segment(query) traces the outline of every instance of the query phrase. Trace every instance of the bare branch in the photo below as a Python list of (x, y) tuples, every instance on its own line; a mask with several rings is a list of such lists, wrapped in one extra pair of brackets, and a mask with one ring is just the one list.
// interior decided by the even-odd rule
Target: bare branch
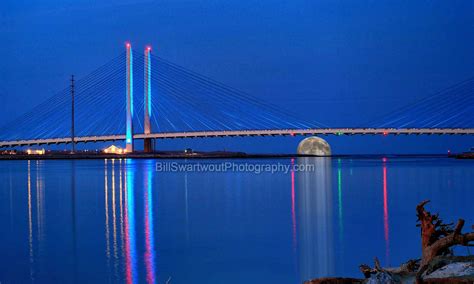
[(465, 222), (463, 219), (459, 219), (457, 224), (454, 230), (454, 234), (456, 235), (460, 234)]

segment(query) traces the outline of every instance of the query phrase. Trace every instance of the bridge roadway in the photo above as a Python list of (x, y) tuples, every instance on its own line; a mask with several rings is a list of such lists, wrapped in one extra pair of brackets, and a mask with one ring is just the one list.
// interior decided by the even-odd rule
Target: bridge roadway
[[(156, 139), (197, 138), (232, 137), (265, 136), (276, 136), (317, 135), (474, 135), (474, 128), (405, 128), (401, 129), (389, 128), (319, 128), (315, 129), (284, 129), (250, 130), (209, 131), (183, 132), (168, 132), (148, 134), (135, 134), (133, 139), (143, 139), (147, 138)], [(71, 137), (65, 138), (37, 139), (9, 141), (0, 141), (0, 148), (40, 145), (67, 144), (72, 142)], [(91, 136), (75, 137), (76, 143), (83, 143), (112, 141), (125, 140), (125, 135), (108, 135), (104, 136)]]

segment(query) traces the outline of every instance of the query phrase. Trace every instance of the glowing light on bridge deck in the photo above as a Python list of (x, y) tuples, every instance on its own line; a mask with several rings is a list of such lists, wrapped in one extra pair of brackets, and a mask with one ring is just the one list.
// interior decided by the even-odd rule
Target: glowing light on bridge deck
[(28, 155), (44, 155), (45, 153), (45, 149), (37, 150), (28, 149), (27, 151), (26, 151)]
[(104, 153), (109, 154), (122, 154), (126, 153), (126, 150), (121, 148), (114, 145), (111, 145), (111, 146), (103, 150)]

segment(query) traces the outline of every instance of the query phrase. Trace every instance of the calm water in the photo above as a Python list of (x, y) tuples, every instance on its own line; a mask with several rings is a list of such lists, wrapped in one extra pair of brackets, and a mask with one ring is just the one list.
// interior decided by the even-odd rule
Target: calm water
[[(469, 225), (474, 223), (472, 204), (474, 197), (474, 161), (462, 161), (440, 158), (360, 159), (302, 158), (298, 159), (240, 160), (235, 162), (261, 164), (298, 164), (315, 165), (315, 171), (279, 173), (204, 172), (156, 172), (155, 160), (0, 161), (0, 283), (49, 283), (53, 282), (102, 283), (113, 282), (158, 283), (200, 283), (299, 283), (305, 279), (326, 276), (361, 276), (357, 267), (362, 263), (373, 264), (373, 257), (378, 256), (383, 265), (396, 265), (419, 254), (419, 232), (416, 226), (415, 205), (425, 199), (432, 199), (431, 210), (440, 212), (446, 221), (464, 217)], [(222, 160), (206, 160), (199, 163), (220, 163)], [(198, 162), (180, 160), (181, 164), (193, 164)]]

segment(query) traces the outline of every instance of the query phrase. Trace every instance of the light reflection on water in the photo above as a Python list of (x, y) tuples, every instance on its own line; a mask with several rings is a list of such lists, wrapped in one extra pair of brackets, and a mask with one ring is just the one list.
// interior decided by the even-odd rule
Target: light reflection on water
[[(309, 279), (314, 278), (314, 275), (333, 275), (335, 270), (334, 241), (334, 231), (332, 222), (333, 208), (333, 201), (331, 167), (331, 159), (327, 158), (299, 158), (297, 163), (304, 164), (314, 164), (318, 170), (315, 172), (304, 172), (298, 173), (298, 216), (299, 240), (298, 244), (300, 259), (299, 257), (300, 279)], [(338, 186), (338, 192), (340, 192), (340, 186)]]
[(389, 234), (389, 223), (388, 202), (387, 180), (387, 167), (386, 160), (384, 157), (383, 162), (383, 209), (384, 215), (383, 213), (384, 219), (384, 232), (385, 248), (386, 246), (385, 253), (385, 263), (390, 266), (390, 255)]
[[(432, 199), (432, 205), (447, 221), (461, 217), (474, 222), (469, 202), (473, 199), (474, 162), (443, 159), (355, 159), (297, 158), (265, 160), (237, 160), (241, 163), (285, 163), (289, 165), (315, 165), (316, 172), (264, 173), (260, 174), (231, 172), (222, 173), (170, 172), (155, 172), (155, 160), (27, 161), (1, 161), (0, 166), (0, 223), (3, 229), (0, 235), (0, 283), (96, 282), (157, 283), (180, 283), (188, 281), (197, 283), (246, 283), (261, 282), (298, 283), (306, 279), (329, 276), (359, 276), (358, 264), (372, 262), (377, 255), (384, 265), (396, 265), (419, 254), (419, 233), (415, 225), (415, 204), (424, 199)], [(184, 161), (180, 163), (197, 163), (197, 159)], [(207, 160), (199, 162), (221, 162)]]
[(144, 257), (145, 258), (146, 274), (147, 283), (156, 283), (155, 270), (155, 255), (154, 240), (153, 217), (153, 200), (152, 196), (153, 192), (153, 185), (152, 185), (154, 165), (152, 161), (148, 161), (144, 173), (145, 188), (144, 192), (145, 208), (144, 212), (145, 218), (145, 243), (146, 251)]

